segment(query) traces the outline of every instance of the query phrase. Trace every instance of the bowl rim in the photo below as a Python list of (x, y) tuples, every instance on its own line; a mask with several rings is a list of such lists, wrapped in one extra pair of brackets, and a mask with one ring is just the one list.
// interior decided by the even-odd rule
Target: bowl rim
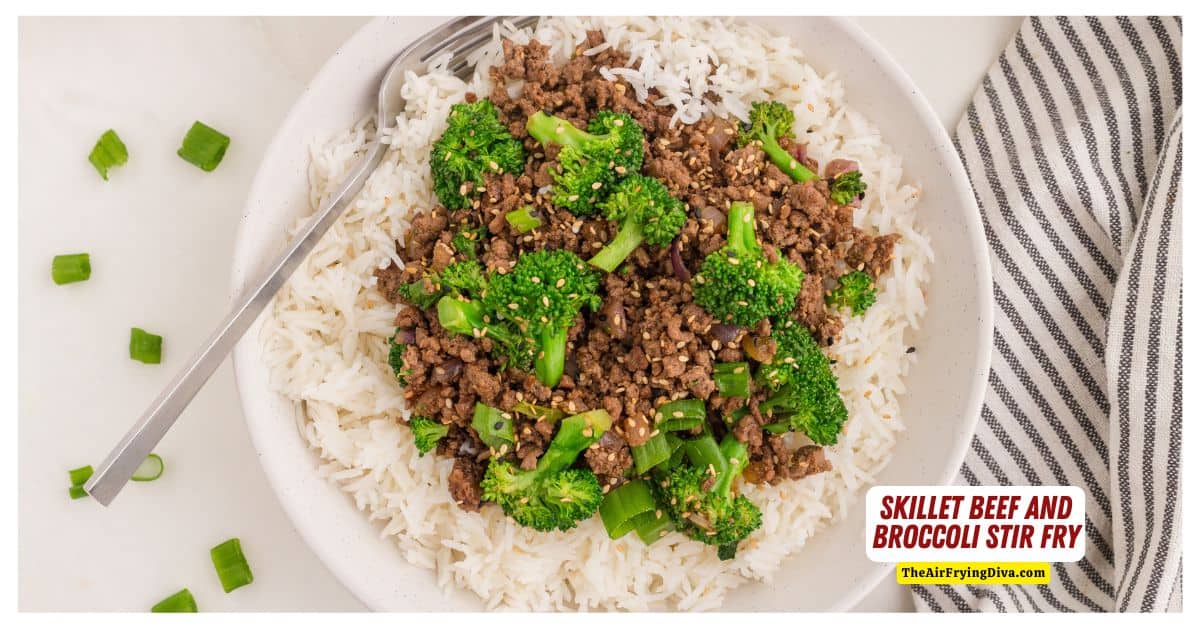
[[(975, 432), (983, 404), (991, 358), (991, 338), (994, 327), (993, 279), (990, 258), (976, 197), (962, 162), (946, 128), (941, 123), (929, 102), (909, 75), (887, 50), (851, 18), (838, 16), (821, 17), (835, 24), (850, 38), (875, 58), (882, 71), (898, 83), (921, 124), (935, 141), (935, 152), (949, 170), (956, 203), (961, 206), (973, 261), (977, 265), (976, 298), (980, 305), (978, 328), (986, 333), (977, 334), (976, 359), (971, 371), (976, 373), (965, 399), (961, 420), (966, 424), (950, 450), (938, 484), (949, 485), (955, 480)], [(264, 448), (260, 446), (254, 420), (248, 408), (248, 395), (263, 393), (251, 389), (250, 365), (242, 357), (243, 347), (259, 340), (249, 332), (237, 345), (232, 358), (236, 387), (253, 448), (276, 499), (306, 544), (352, 595), (372, 611), (379, 609), (350, 583), (358, 579), (348, 573), (329, 543), (318, 537), (295, 502), (286, 498), (288, 486), (266, 466)], [(297, 98), (279, 124), (255, 173), (236, 232), (230, 283), (231, 298), (237, 298), (253, 275), (247, 272), (262, 264), (240, 264), (247, 256), (249, 217), (253, 201), (267, 184), (267, 166), (285, 143), (284, 132), (298, 115), (307, 94), (337, 69), (334, 62), (344, 49), (376, 30), (388, 18), (375, 16), (358, 29), (325, 61)], [(875, 589), (893, 567), (894, 563), (876, 563), (870, 572), (847, 589), (827, 610), (833, 612), (850, 611)], [(397, 41), (397, 51), (406, 42)]]

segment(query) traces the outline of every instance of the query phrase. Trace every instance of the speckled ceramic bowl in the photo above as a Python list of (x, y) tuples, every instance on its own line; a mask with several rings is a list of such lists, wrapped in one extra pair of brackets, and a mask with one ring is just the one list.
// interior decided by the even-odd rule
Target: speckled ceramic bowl
[[(937, 261), (931, 269), (927, 315), (913, 341), (922, 353), (907, 379), (908, 394), (902, 405), (908, 428), (895, 448), (893, 461), (879, 476), (879, 484), (949, 484), (962, 461), (980, 411), (989, 360), (992, 323), (991, 278), (980, 219), (968, 180), (947, 134), (914, 84), (888, 54), (851, 21), (835, 18), (755, 18), (772, 31), (794, 37), (818, 71), (836, 71), (844, 81), (847, 100), (877, 124), (886, 140), (903, 156), (906, 178), (923, 186), (919, 223), (929, 234)], [(297, 529), (345, 585), (366, 604), (376, 610), (468, 610), (482, 608), (479, 600), (467, 592), (441, 593), (431, 572), (408, 564), (396, 548), (339, 490), (316, 475), (316, 455), (307, 449), (296, 429), (293, 404), (270, 390), (256, 325), (235, 350), (236, 376), (250, 432), (268, 478)], [(443, 21), (437, 18), (376, 19), (361, 29), (331, 58), (295, 104), (266, 153), (245, 207), (233, 263), (232, 289), (239, 290), (280, 247), (287, 228), (307, 210), (307, 142), (343, 130), (372, 109), (379, 76), (404, 44)], [(770, 585), (746, 584), (727, 597), (726, 610), (839, 610), (851, 608), (888, 573), (888, 566), (868, 562), (863, 548), (863, 508), (861, 500), (846, 519), (823, 530), (797, 555), (787, 560)]]

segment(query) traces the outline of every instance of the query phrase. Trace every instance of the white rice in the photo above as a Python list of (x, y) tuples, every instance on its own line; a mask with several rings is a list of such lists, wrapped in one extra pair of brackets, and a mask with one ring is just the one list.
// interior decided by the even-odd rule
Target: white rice
[[(476, 54), (477, 74), (469, 84), (452, 77), (435, 61), (425, 76), (411, 75), (403, 89), (409, 105), (387, 134), (391, 150), (354, 205), (324, 239), (275, 300), (262, 332), (274, 388), (298, 403), (298, 427), (322, 461), (319, 471), (340, 487), (397, 545), (405, 561), (434, 570), (440, 586), (471, 589), (491, 608), (546, 609), (712, 609), (720, 606), (727, 591), (748, 581), (769, 581), (787, 555), (797, 552), (818, 529), (843, 516), (888, 460), (902, 423), (897, 398), (905, 392), (903, 378), (915, 356), (906, 354), (905, 331), (916, 326), (926, 307), (923, 292), (932, 253), (925, 236), (914, 226), (919, 188), (902, 182), (901, 162), (870, 122), (846, 105), (839, 80), (808, 67), (794, 41), (730, 19), (634, 18), (556, 18), (543, 20), (535, 30), (498, 29), (493, 43)], [(451, 460), (418, 456), (409, 432), (401, 426), (403, 396), (385, 360), (395, 309), (374, 290), (373, 270), (397, 260), (393, 243), (404, 236), (411, 215), (434, 207), (427, 162), (431, 143), (441, 134), (448, 109), (468, 92), (489, 93), (486, 68), (499, 58), (501, 36), (523, 43), (534, 37), (551, 46), (553, 60), (562, 63), (591, 27), (603, 30), (609, 43), (631, 53), (631, 68), (605, 68), (604, 75), (626, 78), (640, 96), (656, 87), (681, 123), (692, 123), (709, 114), (742, 117), (752, 101), (769, 98), (786, 102), (796, 112), (796, 131), (820, 163), (835, 156), (857, 160), (869, 188), (854, 223), (871, 231), (901, 234), (890, 272), (882, 277), (878, 302), (862, 317), (849, 319), (841, 337), (831, 350), (850, 416), (838, 445), (827, 450), (833, 471), (779, 486), (743, 486), (744, 492), (763, 510), (763, 524), (733, 561), (721, 562), (713, 549), (674, 533), (648, 548), (633, 536), (612, 542), (596, 517), (570, 532), (543, 534), (515, 525), (496, 506), (466, 514), (453, 503), (446, 489)], [(311, 148), (311, 205), (316, 208), (370, 138), (366, 123)]]

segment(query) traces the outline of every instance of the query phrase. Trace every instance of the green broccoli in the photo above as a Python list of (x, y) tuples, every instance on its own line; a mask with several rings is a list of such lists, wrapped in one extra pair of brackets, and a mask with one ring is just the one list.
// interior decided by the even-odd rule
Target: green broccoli
[(487, 285), (481, 265), (476, 260), (467, 260), (450, 264), (439, 273), (430, 273), (410, 283), (400, 285), (396, 291), (401, 299), (425, 311), (435, 305), (442, 296), (454, 292), (472, 297), (478, 297)]
[(558, 384), (563, 372), (568, 331), (580, 309), (586, 305), (594, 310), (599, 307), (601, 300), (597, 293), (600, 279), (579, 257), (569, 251), (559, 249), (524, 253), (509, 272), (492, 276), (484, 298), (485, 309), (498, 313), (515, 322), (525, 334), (532, 336), (537, 347), (535, 374), (544, 385), (552, 388)]
[(477, 338), (487, 337), (493, 341), (493, 354), (502, 359), (504, 367), (528, 371), (533, 362), (534, 354), (534, 347), (531, 341), (504, 322), (485, 312), (485, 307), (482, 301), (467, 298), (460, 294), (447, 294), (437, 302), (438, 322), (448, 331)]
[(388, 363), (401, 386), (406, 386), (408, 376), (411, 375), (411, 369), (407, 368), (404, 361), (404, 354), (407, 348), (407, 344), (396, 341), (400, 331), (398, 330), (389, 340)]
[(843, 173), (834, 178), (830, 186), (831, 199), (839, 205), (847, 205), (864, 193), (867, 188), (866, 184), (862, 180), (860, 171), (856, 170), (852, 170)]
[(544, 145), (557, 144), (562, 146), (557, 158), (559, 168), (552, 175), (555, 182), (553, 202), (579, 216), (594, 215), (596, 202), (605, 196), (613, 183), (624, 175), (638, 172), (642, 166), (644, 138), (642, 128), (627, 114), (602, 111), (589, 123), (588, 131), (580, 130), (565, 120), (539, 112), (528, 118), (527, 127), (529, 135)]
[(406, 284), (401, 284), (396, 290), (397, 296), (402, 300), (422, 310), (426, 310), (434, 305), (444, 292), (436, 275), (429, 275)]
[(533, 470), (520, 470), (513, 462), (493, 457), (481, 483), (483, 499), (496, 503), (519, 524), (541, 531), (568, 530), (595, 513), (604, 496), (595, 474), (588, 470), (570, 468), (582, 452), (598, 440), (611, 426), (611, 417), (605, 410), (594, 410), (562, 419), (558, 431)]
[(743, 326), (753, 326), (766, 317), (781, 315), (792, 310), (803, 280), (803, 271), (787, 260), (779, 259), (773, 262), (768, 260), (755, 236), (754, 207), (748, 202), (733, 202), (729, 210), (727, 243), (723, 248), (708, 255), (692, 282), (695, 302), (723, 322)]
[(627, 177), (616, 184), (607, 198), (599, 205), (608, 220), (621, 223), (620, 230), (613, 240), (588, 261), (591, 265), (611, 273), (644, 241), (656, 247), (667, 247), (676, 237), (686, 221), (687, 217), (684, 204), (672, 196), (666, 187), (657, 179), (635, 174)]
[(848, 307), (855, 316), (861, 315), (876, 301), (876, 290), (870, 275), (862, 271), (851, 271), (841, 276), (838, 280), (839, 285), (826, 296), (826, 304), (835, 307)]
[(685, 442), (682, 447), (690, 464), (678, 464), (656, 482), (660, 501), (672, 518), (678, 530), (703, 543), (718, 546), (720, 557), (724, 560), (732, 558), (739, 543), (762, 524), (761, 511), (745, 496), (733, 494), (732, 485), (748, 464), (749, 456), (746, 446), (731, 435), (727, 435), (719, 446), (710, 434)]
[(425, 416), (412, 416), (408, 424), (413, 434), (416, 446), (421, 456), (434, 449), (440, 440), (448, 434), (449, 427)]
[(438, 276), (438, 281), (443, 291), (452, 291), (471, 298), (477, 298), (486, 290), (487, 281), (482, 267), (479, 262), (471, 260), (452, 263), (446, 266)]
[(478, 252), (478, 245), (486, 233), (486, 227), (475, 227), (464, 225), (453, 237), (451, 243), (454, 250), (468, 260), (476, 260)]
[(485, 184), (484, 174), (506, 172), (515, 174), (524, 171), (525, 155), (521, 142), (512, 136), (500, 120), (493, 104), (486, 98), (472, 103), (461, 103), (452, 106), (447, 121), (447, 129), (434, 145), (430, 157), (430, 166), (435, 191), (442, 204), (449, 209), (462, 209), (471, 206), (473, 199)]
[(840, 395), (838, 382), (828, 359), (806, 328), (790, 318), (773, 322), (772, 336), (777, 346), (771, 364), (762, 364), (756, 374), (756, 383), (771, 392), (771, 396), (759, 404), (759, 411), (778, 420), (766, 426), (770, 432), (797, 431), (805, 433), (816, 443), (822, 445), (834, 445), (848, 415), (846, 407)]
[(738, 137), (738, 146), (744, 146), (752, 142), (759, 142), (768, 158), (782, 171), (795, 180), (801, 182), (816, 180), (818, 176), (782, 147), (777, 140), (794, 137), (792, 129), (795, 121), (794, 113), (781, 102), (753, 102), (748, 121), (744, 125)]

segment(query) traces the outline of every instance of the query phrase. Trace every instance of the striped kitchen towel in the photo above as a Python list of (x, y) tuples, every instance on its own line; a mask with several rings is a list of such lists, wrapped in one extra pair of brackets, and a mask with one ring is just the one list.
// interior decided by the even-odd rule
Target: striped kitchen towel
[(996, 310), (991, 375), (979, 426), (958, 479), (972, 485), (1077, 485), (1087, 494), (1086, 555), (1076, 563), (1054, 564), (1049, 585), (961, 586), (914, 586), (917, 608), (935, 611), (1158, 611), (1178, 609), (1181, 604), (1182, 239), (1181, 216), (1182, 115), (1181, 24), (1180, 18), (1058, 18), (1028, 18), (989, 72), (955, 132), (955, 142), (973, 185), (991, 252)]

